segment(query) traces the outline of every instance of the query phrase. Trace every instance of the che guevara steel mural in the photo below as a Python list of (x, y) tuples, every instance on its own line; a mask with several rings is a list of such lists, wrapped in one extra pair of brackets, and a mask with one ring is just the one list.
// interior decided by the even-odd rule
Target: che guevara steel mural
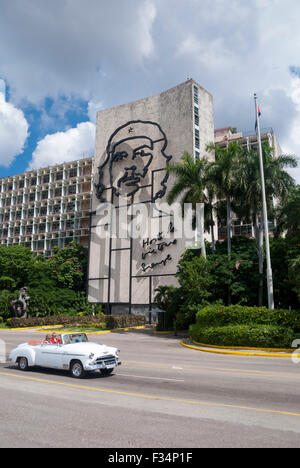
[(120, 127), (113, 133), (109, 139), (106, 150), (106, 157), (104, 162), (99, 168), (99, 176), (98, 181), (95, 185), (96, 193), (97, 198), (102, 202), (106, 201), (105, 192), (108, 188), (104, 181), (105, 175), (109, 174), (110, 186), (115, 196), (122, 196), (133, 197), (140, 189), (144, 184), (145, 178), (151, 172), (155, 157), (155, 167), (158, 167), (158, 158), (160, 168), (153, 171), (156, 173), (156, 179), (159, 178), (159, 172), (161, 172), (160, 179), (157, 190), (152, 195), (152, 203), (164, 197), (167, 187), (168, 175), (166, 171), (166, 166), (173, 157), (165, 153), (168, 143), (166, 135), (158, 123), (147, 121), (138, 120), (128, 122)]
[[(167, 166), (173, 157), (166, 152), (168, 144), (167, 136), (159, 124), (151, 121), (133, 120), (117, 128), (110, 137), (107, 144), (103, 162), (98, 168), (98, 179), (94, 186), (97, 199), (101, 202), (115, 202), (115, 197), (127, 197), (129, 204), (138, 203), (140, 198), (139, 191), (146, 188), (148, 192), (147, 203), (154, 203), (164, 197), (167, 190), (168, 175)], [(165, 242), (163, 233), (159, 233), (157, 237), (143, 241), (140, 268), (140, 275), (134, 276), (144, 278), (149, 277), (149, 288), (152, 289), (152, 271), (160, 265), (164, 266), (172, 260), (171, 255), (166, 253), (164, 258), (155, 261), (155, 257), (176, 244), (176, 240)], [(111, 262), (112, 251), (123, 250), (130, 250), (129, 301), (131, 311), (132, 293), (132, 281), (133, 277), (132, 266), (134, 252), (133, 241), (131, 238), (129, 249), (112, 249), (112, 242), (110, 242), (109, 252), (108, 303), (110, 303)], [(170, 226), (171, 233), (173, 228)]]

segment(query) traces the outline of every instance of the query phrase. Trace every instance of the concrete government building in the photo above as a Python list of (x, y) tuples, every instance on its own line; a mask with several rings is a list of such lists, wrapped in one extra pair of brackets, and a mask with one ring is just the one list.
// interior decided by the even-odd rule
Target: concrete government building
[[(105, 304), (109, 313), (144, 313), (152, 310), (156, 287), (163, 285), (176, 285), (177, 264), (186, 247), (186, 239), (169, 238), (166, 242), (166, 226), (162, 227), (163, 210), (158, 209), (154, 223), (155, 230), (138, 239), (105, 236), (112, 228), (112, 223), (107, 219), (106, 203), (111, 203), (115, 208), (117, 224), (127, 208), (122, 203), (133, 207), (142, 203), (149, 209), (152, 203), (164, 204), (173, 180), (166, 172), (167, 164), (179, 162), (184, 152), (188, 152), (196, 158), (213, 157), (206, 152), (206, 145), (212, 142), (223, 146), (234, 140), (249, 148), (257, 146), (257, 137), (253, 133), (243, 134), (230, 127), (214, 130), (213, 96), (193, 80), (189, 80), (159, 95), (101, 111), (97, 115), (95, 153), (93, 157), (32, 171), (0, 179), (0, 245), (24, 245), (34, 252), (49, 256), (55, 246), (63, 247), (74, 241), (89, 248), (88, 296), (89, 302)], [(253, 227), (233, 220), (233, 235), (253, 235)], [(262, 139), (267, 140), (274, 149), (275, 155), (282, 153), (272, 129), (263, 130)], [(215, 239), (224, 239), (226, 229), (216, 226)]]
[(211, 95), (194, 81), (190, 80), (159, 95), (98, 112), (97, 119), (94, 170), (95, 189), (93, 195), (90, 240), (89, 281), (89, 302), (108, 304), (109, 311), (115, 312), (144, 313), (152, 308), (156, 287), (163, 285), (177, 285), (175, 276), (179, 260), (186, 247), (185, 239), (165, 240), (167, 232), (161, 227), (162, 217), (158, 211), (156, 221), (157, 227), (155, 232), (138, 239), (105, 238), (104, 231), (110, 228), (105, 212), (101, 216), (101, 208), (105, 202), (111, 203), (116, 207), (117, 217), (121, 216), (122, 204), (126, 200), (129, 205), (144, 204), (150, 209), (150, 203), (166, 203), (166, 198), (172, 182), (168, 177), (166, 169), (168, 163), (179, 162), (185, 150), (199, 158), (205, 156), (210, 157), (206, 152), (206, 145), (214, 141), (213, 99)]

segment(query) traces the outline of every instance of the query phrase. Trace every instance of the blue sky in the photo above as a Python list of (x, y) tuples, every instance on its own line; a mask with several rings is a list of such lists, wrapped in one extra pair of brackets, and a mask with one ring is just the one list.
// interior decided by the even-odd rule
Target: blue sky
[[(262, 113), (262, 127), (273, 127), (284, 152), (300, 155), (300, 31), (298, 25), (300, 14), (300, 3), (296, 0), (230, 0), (133, 0), (54, 0), (50, 2), (45, 0), (0, 0), (0, 177), (20, 173), (29, 168), (45, 166), (93, 154), (96, 110), (102, 109), (159, 93), (191, 77), (213, 94), (216, 128), (231, 125), (245, 131), (254, 129), (254, 114), (253, 93), (257, 92)], [(292, 172), (300, 184), (300, 168)], [(4, 80), (7, 87), (5, 101), (3, 97)]]

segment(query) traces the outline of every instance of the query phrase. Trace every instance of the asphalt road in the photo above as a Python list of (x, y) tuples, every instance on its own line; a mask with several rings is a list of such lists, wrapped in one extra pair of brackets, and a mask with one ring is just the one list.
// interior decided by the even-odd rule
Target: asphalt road
[[(182, 347), (178, 338), (154, 335), (152, 331), (140, 331), (88, 337), (92, 341), (103, 343), (118, 347), (121, 351), (122, 364), (114, 375), (104, 378), (99, 373), (91, 374), (82, 380), (74, 380), (65, 372), (36, 369), (23, 373), (8, 364), (0, 364), (0, 447), (92, 447), (115, 448), (177, 448), (212, 447), (300, 447), (300, 366), (285, 358), (244, 357), (208, 354)], [(7, 353), (18, 344), (45, 336), (32, 331), (0, 331), (0, 339), (5, 340)]]

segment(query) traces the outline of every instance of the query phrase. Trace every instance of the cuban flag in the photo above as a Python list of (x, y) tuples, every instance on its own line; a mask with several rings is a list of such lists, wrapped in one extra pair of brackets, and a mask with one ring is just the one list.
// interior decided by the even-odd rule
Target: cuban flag
[[(257, 132), (258, 126), (258, 122), (256, 118), (255, 129), (256, 134)], [(261, 113), (259, 106), (258, 107), (258, 116), (260, 119)]]

